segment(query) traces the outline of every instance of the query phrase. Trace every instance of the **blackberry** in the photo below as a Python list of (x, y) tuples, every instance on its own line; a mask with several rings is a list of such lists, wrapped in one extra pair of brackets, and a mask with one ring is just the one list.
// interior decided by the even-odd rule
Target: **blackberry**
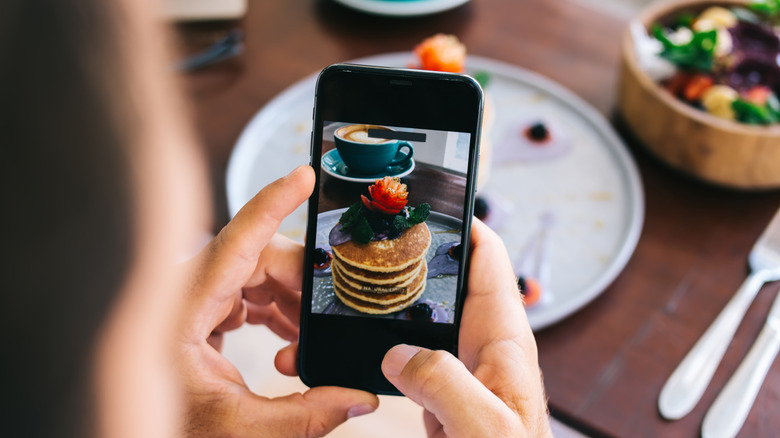
[(448, 249), (448, 255), (452, 258), (459, 261), (462, 256), (463, 251), (462, 244), (456, 244), (458, 245), (454, 245)]
[(529, 127), (527, 131), (528, 137), (532, 140), (540, 142), (549, 139), (549, 131), (543, 122), (538, 122)]
[(408, 312), (410, 319), (415, 320), (422, 321), (426, 321), (433, 322), (433, 309), (428, 304), (424, 303), (418, 303), (411, 307)]
[(330, 254), (325, 250), (321, 248), (315, 248), (313, 258), (314, 265), (316, 269), (322, 269), (327, 268), (330, 262), (331, 258)]

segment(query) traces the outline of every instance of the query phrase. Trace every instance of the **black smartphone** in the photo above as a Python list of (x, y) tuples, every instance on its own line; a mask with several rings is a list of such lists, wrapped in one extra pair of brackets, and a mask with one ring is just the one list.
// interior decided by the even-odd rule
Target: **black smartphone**
[(475, 80), (465, 75), (415, 70), (339, 64), (324, 68), (317, 81), (313, 123), (311, 162), (317, 176), (317, 186), (309, 201), (298, 361), (300, 378), (309, 386), (334, 385), (361, 389), (380, 394), (400, 394), (383, 376), (380, 366), (385, 353), (394, 345), (405, 343), (457, 353), (459, 324), (467, 281), (467, 256), (475, 189), (483, 99), (483, 91)]

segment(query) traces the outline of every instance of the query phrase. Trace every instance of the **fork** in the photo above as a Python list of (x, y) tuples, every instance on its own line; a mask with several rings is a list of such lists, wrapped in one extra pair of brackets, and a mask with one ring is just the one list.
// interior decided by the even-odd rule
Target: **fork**
[(675, 420), (687, 415), (695, 406), (707, 387), (747, 309), (764, 283), (780, 280), (780, 209), (778, 211), (753, 247), (749, 256), (750, 274), (714, 321), (670, 376), (660, 393), (658, 406), (661, 414), (666, 419)]

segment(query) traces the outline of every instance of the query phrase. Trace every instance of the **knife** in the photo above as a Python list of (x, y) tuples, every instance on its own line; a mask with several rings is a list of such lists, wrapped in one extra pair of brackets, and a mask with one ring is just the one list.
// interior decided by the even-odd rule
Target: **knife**
[(758, 337), (743, 361), (718, 396), (706, 415), (702, 427), (702, 438), (735, 437), (746, 419), (767, 373), (780, 349), (780, 291), (772, 306), (766, 321)]

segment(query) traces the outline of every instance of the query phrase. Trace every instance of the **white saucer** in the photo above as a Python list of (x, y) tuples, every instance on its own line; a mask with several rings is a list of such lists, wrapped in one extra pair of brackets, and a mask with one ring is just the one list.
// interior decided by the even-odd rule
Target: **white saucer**
[(469, 1), (467, 0), (333, 0), (351, 8), (365, 12), (378, 15), (395, 16), (415, 16), (426, 15), (445, 11), (457, 7)]
[(364, 182), (373, 183), (376, 179), (380, 179), (386, 176), (397, 177), (402, 177), (411, 173), (415, 167), (415, 163), (413, 158), (410, 159), (409, 163), (403, 166), (396, 166), (388, 167), (385, 172), (381, 172), (373, 175), (355, 175), (350, 173), (347, 166), (346, 166), (335, 148), (323, 155), (321, 161), (322, 170), (328, 174), (336, 178), (352, 182)]

